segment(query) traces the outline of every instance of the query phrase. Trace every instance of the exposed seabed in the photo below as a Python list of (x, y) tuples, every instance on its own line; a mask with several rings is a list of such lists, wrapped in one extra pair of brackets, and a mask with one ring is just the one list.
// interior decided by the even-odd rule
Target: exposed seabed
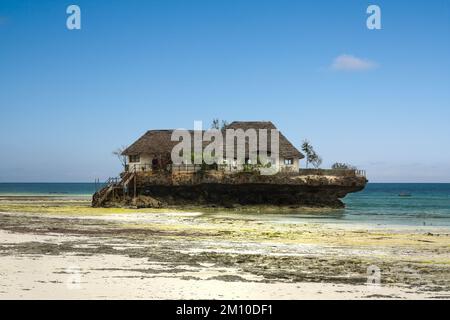
[[(63, 299), (75, 298), (218, 299), (413, 299), (421, 298), (440, 299), (450, 297), (450, 229), (445, 227), (419, 226), (379, 226), (367, 224), (341, 224), (310, 222), (281, 219), (274, 214), (218, 209), (213, 210), (145, 209), (91, 208), (89, 198), (69, 197), (3, 197), (0, 202), (0, 298)], [(320, 215), (320, 209), (308, 213)]]

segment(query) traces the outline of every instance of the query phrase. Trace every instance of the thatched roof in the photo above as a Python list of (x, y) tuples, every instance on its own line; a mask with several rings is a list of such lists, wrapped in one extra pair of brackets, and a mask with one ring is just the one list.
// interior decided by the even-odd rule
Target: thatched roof
[[(173, 130), (149, 130), (121, 154), (126, 155), (149, 154), (159, 155), (157, 154), (170, 154), (174, 146), (178, 144), (178, 141), (171, 141), (171, 137)], [(272, 122), (240, 122), (236, 121), (228, 125), (225, 129), (243, 129), (244, 131), (248, 129), (267, 129), (268, 145), (267, 151), (270, 151), (270, 129), (276, 129)], [(279, 140), (280, 149), (279, 152), (282, 157), (304, 158), (304, 155), (293, 146), (280, 131)], [(203, 142), (203, 146), (209, 145), (209, 142)], [(194, 131), (190, 130), (192, 140)], [(248, 156), (248, 147), (246, 147), (246, 153)], [(236, 142), (235, 144), (235, 151), (236, 149)], [(226, 153), (224, 149), (224, 156)], [(193, 142), (191, 144), (193, 147)]]
[[(271, 138), (270, 129), (277, 129), (273, 123), (269, 121), (235, 121), (225, 127), (225, 129), (243, 129), (244, 131), (250, 129), (260, 130), (261, 129), (267, 129), (267, 151), (271, 151)], [(304, 156), (298, 149), (294, 147), (290, 141), (279, 131), (279, 152), (280, 156), (287, 158), (291, 157), (294, 158), (298, 158), (302, 159)], [(248, 154), (247, 150), (249, 149), (246, 143), (246, 154)], [(236, 143), (235, 145), (235, 151), (236, 149)]]
[(172, 149), (178, 142), (176, 141), (171, 141), (171, 135), (174, 130), (149, 130), (135, 142), (130, 146), (122, 152), (122, 155), (127, 155), (150, 154), (163, 154), (168, 152), (170, 153)]

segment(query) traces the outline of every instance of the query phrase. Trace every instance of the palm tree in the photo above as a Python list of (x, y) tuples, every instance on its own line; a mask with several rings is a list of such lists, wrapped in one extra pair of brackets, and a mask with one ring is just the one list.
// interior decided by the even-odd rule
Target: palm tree
[(312, 158), (311, 162), (316, 169), (318, 169), (322, 163), (322, 158), (316, 154), (314, 154), (313, 159)]
[(220, 123), (218, 118), (215, 119), (214, 118), (211, 125), (211, 129), (215, 129), (219, 130), (220, 128), (219, 122)]
[(214, 118), (211, 125), (211, 129), (222, 130), (227, 126), (228, 126), (228, 121), (224, 120), (220, 121), (218, 118)]
[(308, 168), (308, 164), (311, 163), (316, 169), (319, 168), (322, 163), (322, 158), (315, 152), (313, 147), (308, 140), (304, 140), (302, 144), (302, 150), (305, 154), (306, 156), (306, 168)]
[(308, 164), (311, 162), (314, 152), (313, 148), (309, 141), (305, 139), (302, 144), (302, 151), (305, 153), (306, 157), (306, 168), (308, 168)]
[(221, 123), (221, 130), (225, 129), (228, 125), (229, 124), (228, 121), (224, 120), (222, 120)]

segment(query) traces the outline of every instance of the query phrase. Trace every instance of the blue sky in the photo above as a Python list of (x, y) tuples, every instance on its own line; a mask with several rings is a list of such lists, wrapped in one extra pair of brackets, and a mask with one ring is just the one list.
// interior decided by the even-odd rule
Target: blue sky
[[(209, 124), (214, 117), (230, 120), (272, 120), (297, 147), (307, 137), (324, 160), (324, 168), (335, 162), (348, 162), (367, 170), (371, 182), (450, 182), (450, 2), (446, 0), (424, 1), (349, 1), (226, 0), (81, 1), (46, 1), (0, 0), (0, 147), (1, 153), (0, 182), (78, 182), (118, 175), (120, 164), (110, 153), (119, 146), (130, 144), (148, 129), (192, 127), (195, 119)], [(81, 7), (82, 30), (69, 31), (66, 27), (66, 7), (75, 3)], [(371, 4), (380, 5), (382, 13), (382, 30), (367, 30), (366, 25), (366, 8)], [(354, 62), (363, 64), (356, 70), (345, 70)]]

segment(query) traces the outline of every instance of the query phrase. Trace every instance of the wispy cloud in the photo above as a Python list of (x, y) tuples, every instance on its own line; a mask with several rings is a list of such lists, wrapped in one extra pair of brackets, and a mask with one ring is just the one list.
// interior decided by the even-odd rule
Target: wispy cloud
[(342, 54), (335, 58), (331, 66), (331, 69), (337, 71), (365, 71), (370, 70), (375, 68), (379, 65), (374, 62), (369, 60), (356, 57), (352, 55), (346, 54)]

